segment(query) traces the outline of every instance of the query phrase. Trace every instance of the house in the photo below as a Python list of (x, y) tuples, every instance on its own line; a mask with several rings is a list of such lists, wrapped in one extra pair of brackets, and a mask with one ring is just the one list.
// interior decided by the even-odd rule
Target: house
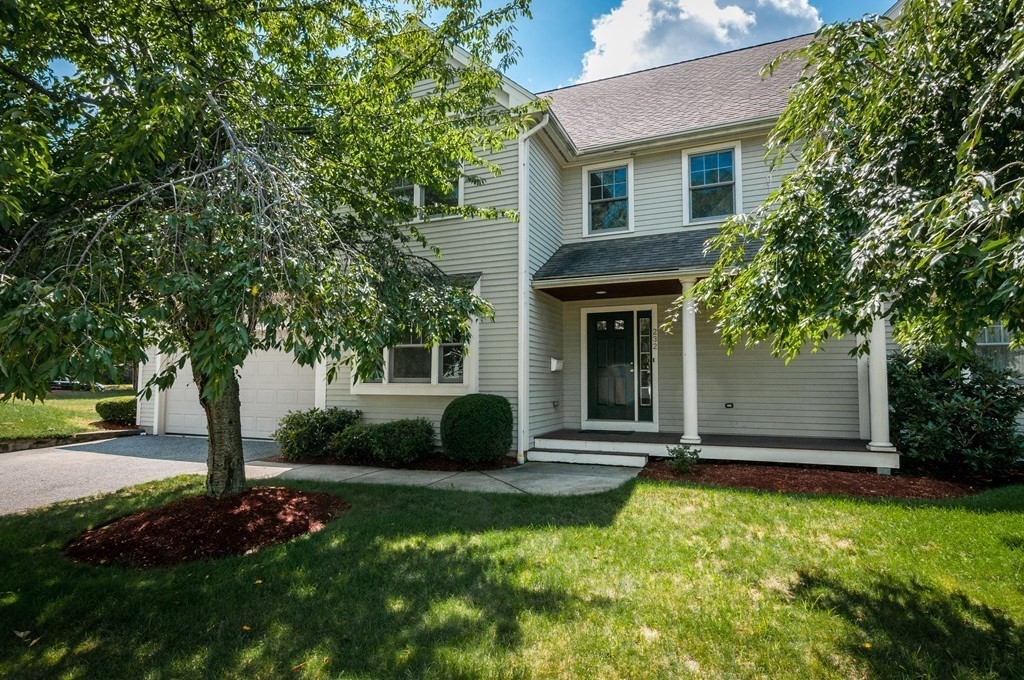
[[(240, 372), (243, 436), (269, 437), (284, 412), (316, 406), (360, 409), (369, 422), (423, 416), (438, 423), (446, 405), (458, 395), (484, 391), (508, 397), (516, 416), (516, 453), (530, 460), (642, 464), (649, 455), (666, 455), (666, 444), (697, 444), (706, 458), (875, 467), (884, 472), (899, 466), (899, 457), (889, 440), (885, 322), (879, 318), (869, 338), (870, 356), (851, 357), (855, 338), (833, 341), (786, 364), (763, 347), (739, 348), (727, 356), (705, 311), (686, 301), (670, 332), (661, 330), (673, 301), (687, 294), (713, 263), (703, 244), (728, 216), (757, 207), (779, 182), (764, 161), (766, 139), (799, 72), (796, 64), (784, 65), (765, 81), (758, 70), (781, 52), (803, 46), (808, 35), (564, 88), (536, 95), (506, 79), (496, 99), (510, 106), (546, 96), (552, 103), (536, 124), (492, 158), (504, 171), (480, 184), (460, 182), (459, 201), (521, 211), (520, 222), (440, 218), (420, 225), (432, 244), (442, 248), (446, 272), (466, 276), (495, 309), (494, 322), (477, 323), (464, 356), (461, 338), (429, 349), (413, 338), (384, 352), (386, 371), (377, 381), (359, 382), (344, 370), (328, 385), (325, 367), (302, 368), (284, 353), (264, 352), (252, 356)], [(139, 423), (154, 433), (205, 434), (205, 420), (187, 370), (173, 387), (139, 404)], [(140, 371), (144, 382), (163, 360), (155, 355)], [(415, 203), (424, 201), (421, 187), (406, 187)]]

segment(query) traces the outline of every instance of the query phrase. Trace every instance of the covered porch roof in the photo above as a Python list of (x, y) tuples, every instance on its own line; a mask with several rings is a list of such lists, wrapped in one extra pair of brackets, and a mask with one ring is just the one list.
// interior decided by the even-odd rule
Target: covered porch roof
[[(705, 274), (717, 260), (717, 253), (704, 253), (705, 242), (718, 231), (716, 226), (647, 236), (601, 237), (563, 245), (543, 264), (533, 277), (533, 286), (563, 300), (592, 299), (600, 288), (608, 297), (677, 294), (681, 292), (679, 276)], [(746, 256), (751, 257), (756, 250), (756, 245), (750, 245)]]

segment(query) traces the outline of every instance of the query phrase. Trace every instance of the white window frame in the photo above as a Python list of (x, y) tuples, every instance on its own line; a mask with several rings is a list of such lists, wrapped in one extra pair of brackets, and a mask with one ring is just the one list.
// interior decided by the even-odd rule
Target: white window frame
[[(588, 165), (581, 167), (582, 219), (582, 237), (587, 238), (613, 237), (634, 232), (635, 226), (634, 214), (635, 210), (634, 169), (634, 162), (632, 158), (628, 158), (612, 162)], [(591, 172), (619, 168), (625, 166), (627, 169), (628, 228), (620, 230), (591, 232), (590, 221), (589, 176)]]
[[(422, 212), (425, 208), (425, 202), (426, 186), (415, 183), (411, 185), (413, 189), (413, 207), (415, 211), (415, 217), (410, 221), (413, 223), (436, 222), (454, 219), (462, 216), (454, 215), (440, 214), (424, 216)], [(458, 207), (461, 208), (465, 206), (465, 178), (461, 170), (457, 181), (458, 201)]]
[[(980, 348), (983, 347), (1005, 347), (1009, 351), (1013, 341), (1013, 337), (1010, 331), (1005, 328), (1005, 324), (1001, 323), (994, 324), (989, 324), (983, 331), (996, 327), (1000, 328), (1002, 333), (1006, 337), (1006, 342), (976, 341), (976, 346)], [(981, 336), (981, 332), (979, 332), (977, 336)]]
[[(463, 383), (442, 382), (440, 378), (441, 344), (431, 346), (431, 378), (429, 382), (390, 382), (390, 347), (383, 350), (383, 371), (381, 382), (366, 383), (358, 379), (354, 371), (350, 374), (350, 393), (358, 395), (400, 395), (423, 396), (459, 396), (478, 392), (479, 360), (479, 342), (480, 320), (474, 316), (470, 323), (470, 333), (463, 360)], [(480, 290), (479, 280), (472, 291), (479, 296)]]
[[(683, 226), (720, 224), (734, 215), (743, 213), (742, 162), (742, 146), (741, 141), (730, 142), (682, 150), (683, 208)], [(697, 219), (691, 219), (690, 182), (690, 157), (728, 150), (733, 150), (734, 200), (734, 213), (730, 215), (719, 216)]]

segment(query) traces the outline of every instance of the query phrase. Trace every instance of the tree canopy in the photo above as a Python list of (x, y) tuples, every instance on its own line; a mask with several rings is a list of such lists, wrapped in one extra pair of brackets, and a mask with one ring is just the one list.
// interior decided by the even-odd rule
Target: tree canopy
[(420, 227), (436, 210), (484, 218), (516, 218), (487, 206), (417, 208), (393, 187), (414, 182), (439, 194), (453, 192), (457, 178), (476, 183), (501, 170), (486, 159), (528, 124), (528, 110), (494, 105), (502, 70), (517, 57), (511, 23), (528, 13), (528, 0), (484, 10), (477, 0), (416, 0), (399, 4), (377, 0), (30, 0), (0, 5), (0, 393), (43, 397), (48, 380), (70, 372), (86, 382), (118, 360), (142, 361), (150, 345), (173, 358), (149, 386), (166, 386), (189, 360), (207, 412), (237, 385), (235, 371), (254, 349), (287, 349), (303, 364), (356, 357), (363, 375), (378, 369), (382, 348), (414, 332), (430, 343), (469, 330), (469, 318), (490, 315), (490, 305), (440, 270)]
[[(954, 356), (973, 346), (978, 328), (1003, 321), (1019, 337), (1024, 328), (1024, 100), (1024, 7), (1020, 0), (908, 0), (895, 20), (878, 16), (823, 27), (808, 46), (780, 58), (805, 60), (805, 67), (770, 137), (767, 156), (778, 173), (786, 160), (795, 158), (795, 168), (759, 209), (729, 220), (707, 246), (721, 253), (710, 277), (697, 286), (696, 295), (715, 318), (726, 346), (770, 340), (775, 353), (789, 357), (836, 334), (866, 334), (875, 315), (887, 315), (899, 340), (914, 348), (937, 343)], [(760, 246), (754, 258), (744, 258), (744, 248)]]

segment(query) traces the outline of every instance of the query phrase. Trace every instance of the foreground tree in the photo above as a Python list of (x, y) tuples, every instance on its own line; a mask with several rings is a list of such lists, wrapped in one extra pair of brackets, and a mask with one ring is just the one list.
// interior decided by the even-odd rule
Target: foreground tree
[[(48, 380), (65, 373), (90, 382), (119, 358), (143, 361), (150, 346), (175, 359), (144, 387), (145, 394), (169, 385), (186, 361), (191, 365), (210, 433), (207, 490), (215, 498), (237, 493), (244, 483), (236, 371), (254, 350), (284, 349), (304, 364), (356, 355), (360, 374), (377, 371), (381, 348), (414, 331), (430, 343), (469, 330), (470, 315), (488, 316), (489, 305), (441, 273), (425, 254), (428, 245), (412, 221), (415, 209), (392, 188), (401, 180), (449, 193), (462, 167), (470, 183), (498, 170), (481, 157), (516, 135), (528, 112), (492, 105), (501, 70), (516, 57), (510, 24), (529, 10), (524, 0), (485, 12), (478, 1), (416, 0), (401, 5), (373, 0), (153, 0), (31, 0), (1, 6), (0, 91), (0, 389), (5, 396), (43, 397)], [(490, 218), (515, 218), (484, 206), (445, 210)], [(449, 57), (457, 43), (468, 53), (468, 64), (456, 68)]]
[[(761, 208), (729, 221), (708, 245), (722, 254), (710, 277), (698, 285), (696, 294), (716, 319), (726, 346), (771, 339), (775, 353), (788, 357), (835, 334), (867, 333), (875, 315), (888, 315), (899, 340), (915, 348), (937, 343), (954, 356), (970, 350), (979, 327), (1003, 321), (1018, 336), (1024, 328), (1024, 73), (1024, 4), (1019, 0), (908, 0), (898, 19), (875, 18), (823, 27), (809, 46), (783, 58), (806, 59), (807, 66), (771, 136), (768, 154), (778, 172), (795, 155), (795, 167)], [(744, 260), (744, 248), (762, 244), (752, 260)]]

